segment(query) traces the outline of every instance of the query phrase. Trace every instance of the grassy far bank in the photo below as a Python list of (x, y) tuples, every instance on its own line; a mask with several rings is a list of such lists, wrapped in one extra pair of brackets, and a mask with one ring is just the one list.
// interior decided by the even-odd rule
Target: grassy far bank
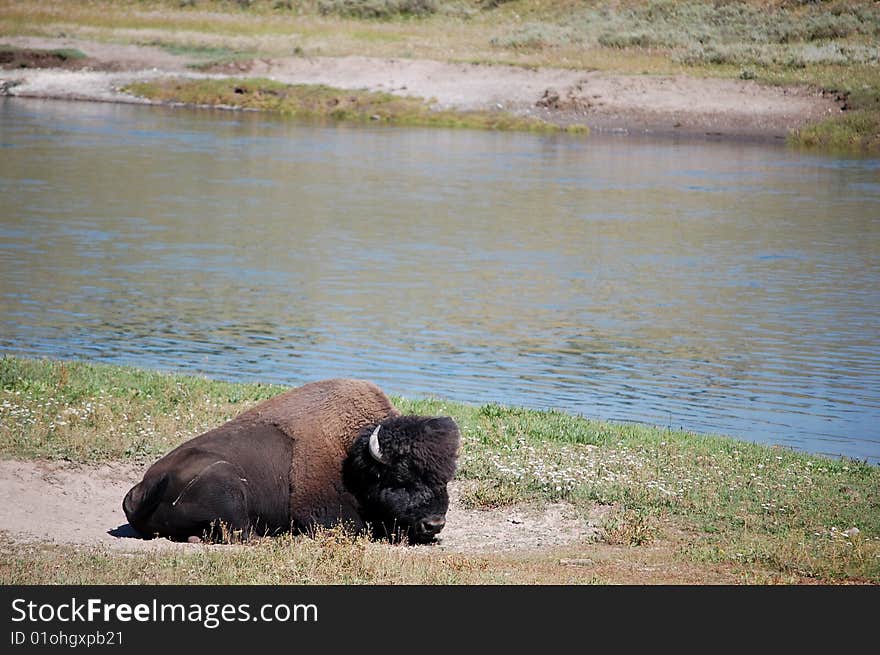
[(432, 110), (430, 104), (420, 99), (378, 92), (343, 90), (321, 85), (289, 85), (266, 79), (252, 78), (245, 79), (226, 78), (222, 79), (169, 79), (131, 84), (124, 91), (156, 101), (197, 105), (221, 106), (274, 112), (301, 119), (328, 119), (336, 121), (362, 122), (371, 121), (404, 126), (466, 128), (550, 132), (587, 133), (588, 129), (584, 126), (560, 127), (535, 118), (515, 116), (504, 111), (474, 111)]
[(117, 42), (159, 45), (176, 52), (189, 52), (207, 62), (245, 57), (361, 55), (572, 68), (632, 74), (672, 74), (743, 78), (771, 84), (807, 84), (843, 97), (849, 111), (791, 136), (794, 143), (827, 148), (880, 149), (880, 6), (870, 0), (731, 0), (727, 2), (655, 0), (505, 0), (102, 0), (35, 3), (24, 0), (0, 0), (0, 35), (63, 35)]
[(77, 49), (63, 48), (44, 50), (38, 52), (30, 51), (4, 45), (0, 45), (0, 64), (9, 68), (17, 68), (29, 66), (33, 58), (37, 56), (40, 60), (39, 65), (46, 67), (57, 67), (87, 59), (86, 55)]
[[(597, 422), (552, 411), (537, 411), (493, 405), (474, 406), (438, 400), (393, 399), (402, 412), (452, 415), (462, 428), (463, 440), (458, 478), (463, 484), (463, 505), (493, 511), (518, 503), (567, 502), (583, 516), (598, 503), (614, 507), (603, 527), (605, 540), (574, 552), (521, 555), (473, 556), (393, 548), (329, 532), (316, 542), (299, 536), (262, 541), (245, 554), (239, 546), (204, 548), (195, 553), (115, 553), (58, 546), (21, 546), (0, 538), (0, 581), (51, 582), (94, 579), (109, 582), (233, 582), (237, 581), (356, 582), (490, 583), (527, 581), (564, 582), (640, 581), (638, 566), (691, 571), (698, 582), (707, 570), (724, 571), (729, 582), (880, 582), (880, 468), (851, 460), (836, 460), (715, 437), (648, 427)], [(148, 463), (183, 441), (234, 416), (247, 407), (284, 389), (279, 386), (227, 383), (112, 366), (3, 357), (0, 361), (0, 457), (24, 459), (62, 459), (85, 463), (125, 460)], [(597, 566), (584, 570), (559, 566), (562, 557), (594, 558)]]

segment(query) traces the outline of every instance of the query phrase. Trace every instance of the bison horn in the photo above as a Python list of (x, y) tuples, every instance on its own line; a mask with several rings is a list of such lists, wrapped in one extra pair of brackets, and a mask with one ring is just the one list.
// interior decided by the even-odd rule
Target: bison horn
[(381, 453), (378, 439), (378, 435), (381, 425), (378, 425), (372, 433), (369, 440), (369, 451), (372, 457), (377, 461), (384, 464), (385, 462)]

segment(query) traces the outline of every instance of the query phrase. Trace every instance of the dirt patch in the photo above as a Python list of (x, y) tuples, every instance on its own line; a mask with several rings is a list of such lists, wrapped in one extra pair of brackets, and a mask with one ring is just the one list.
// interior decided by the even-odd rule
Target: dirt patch
[[(145, 540), (138, 538), (128, 525), (121, 504), (125, 493), (140, 480), (148, 465), (118, 463), (87, 466), (67, 463), (0, 460), (0, 497), (14, 501), (0, 504), (0, 524), (8, 537), (15, 541), (94, 546), (125, 550), (187, 549), (198, 546), (161, 539)], [(451, 486), (451, 505), (439, 545), (430, 548), (453, 552), (474, 553), (526, 550), (571, 544), (599, 538), (596, 524), (608, 509), (598, 505), (595, 514), (586, 518), (579, 517), (569, 505), (558, 503), (544, 507), (516, 506), (499, 510), (475, 510), (463, 508), (459, 499), (462, 482), (453, 482)]]
[(121, 507), (122, 498), (131, 486), (137, 482), (146, 467), (124, 463), (84, 466), (65, 463), (7, 460), (0, 462), (0, 496), (14, 501), (0, 504), (0, 524), (8, 537), (20, 542), (38, 542), (62, 544), (101, 545), (118, 548), (145, 549), (186, 546), (165, 540), (146, 541), (133, 536)]
[(601, 536), (600, 524), (613, 508), (606, 505), (595, 505), (586, 517), (579, 515), (571, 505), (566, 503), (555, 503), (542, 506), (521, 504), (497, 509), (465, 509), (460, 500), (462, 490), (467, 483), (455, 481), (450, 486), (450, 507), (447, 517), (447, 525), (440, 534), (439, 549), (468, 553), (484, 553), (542, 549), (598, 540)]
[(6, 40), (18, 48), (75, 48), (85, 53), (93, 63), (88, 74), (61, 68), (48, 70), (22, 69), (0, 75), (0, 85), (7, 95), (128, 102), (140, 101), (119, 91), (125, 84), (164, 75), (260, 76), (291, 84), (323, 84), (345, 89), (364, 89), (433, 100), (436, 107), (462, 110), (501, 109), (520, 115), (532, 115), (560, 125), (585, 124), (594, 129), (618, 132), (691, 134), (733, 137), (781, 138), (792, 130), (841, 112), (841, 100), (811, 88), (766, 86), (749, 80), (693, 78), (685, 76), (618, 75), (594, 71), (455, 63), (412, 59), (386, 59), (355, 56), (339, 57), (289, 57), (230, 62), (195, 71), (187, 66), (204, 60), (172, 54), (158, 47), (108, 44), (68, 39), (21, 37)]

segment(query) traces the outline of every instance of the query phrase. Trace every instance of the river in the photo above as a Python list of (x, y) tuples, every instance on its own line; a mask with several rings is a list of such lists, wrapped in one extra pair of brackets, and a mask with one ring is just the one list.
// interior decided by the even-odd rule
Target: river
[(120, 363), (226, 379), (296, 384), (332, 376), (368, 377), (392, 394), (555, 409), (599, 419), (640, 422), (880, 462), (880, 159), (808, 154), (772, 144), (596, 135), (588, 137), (294, 123), (259, 114), (0, 98), (0, 353)]

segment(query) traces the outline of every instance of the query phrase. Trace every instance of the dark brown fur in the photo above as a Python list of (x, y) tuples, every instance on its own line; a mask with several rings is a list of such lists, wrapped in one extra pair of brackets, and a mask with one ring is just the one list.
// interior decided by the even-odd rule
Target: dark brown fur
[(159, 535), (179, 539), (203, 535), (219, 522), (244, 533), (274, 534), (288, 530), (307, 531), (317, 526), (329, 526), (341, 522), (363, 530), (364, 524), (357, 498), (342, 484), (342, 465), (353, 443), (364, 428), (400, 415), (377, 385), (361, 380), (338, 379), (311, 383), (269, 399), (224, 424), (185, 443), (165, 455), (148, 469), (142, 482), (131, 489), (122, 503), (130, 524), (145, 537)]

